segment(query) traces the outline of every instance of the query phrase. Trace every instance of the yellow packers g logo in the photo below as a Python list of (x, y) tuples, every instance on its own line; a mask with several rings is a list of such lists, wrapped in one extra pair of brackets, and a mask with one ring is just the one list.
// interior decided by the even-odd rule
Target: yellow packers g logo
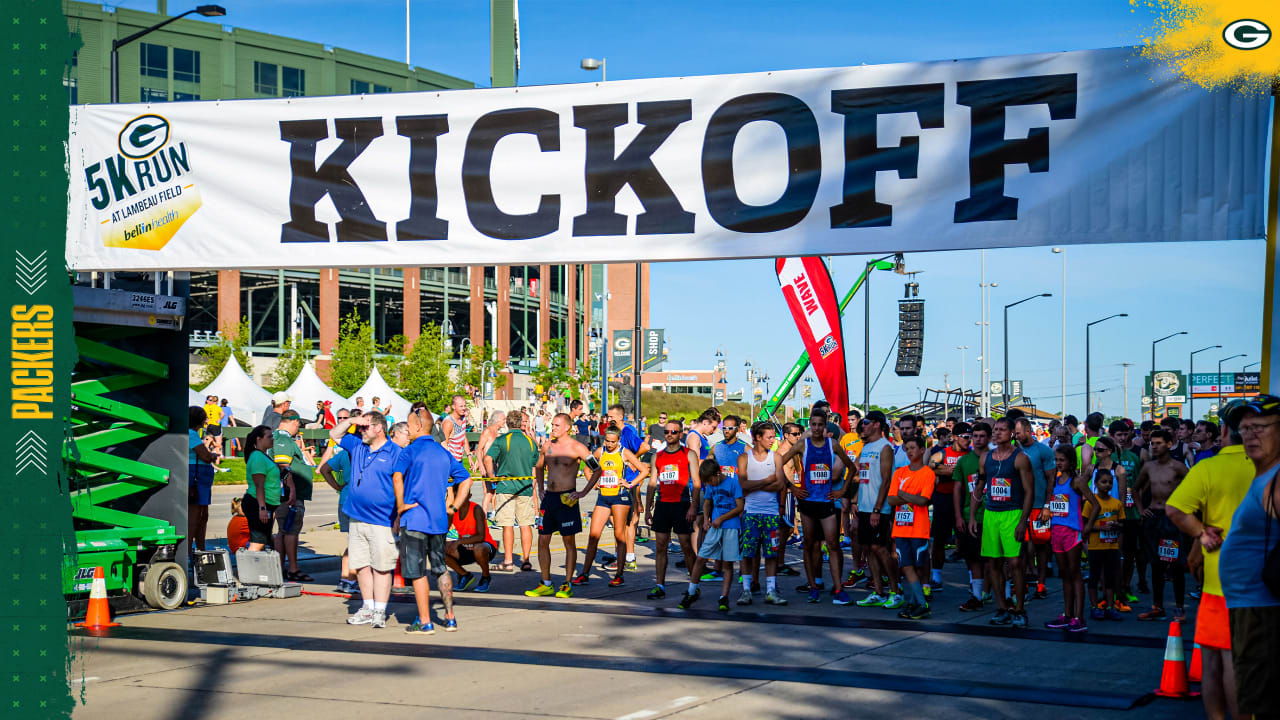
[(125, 125), (118, 137), (118, 146), (122, 156), (135, 160), (143, 160), (158, 152), (169, 140), (170, 128), (169, 121), (158, 115), (148, 114), (137, 117)]
[(1260, 21), (1251, 19), (1241, 19), (1228, 24), (1223, 32), (1223, 39), (1231, 47), (1242, 50), (1251, 50), (1260, 48), (1268, 43), (1271, 38), (1271, 31), (1267, 25)]

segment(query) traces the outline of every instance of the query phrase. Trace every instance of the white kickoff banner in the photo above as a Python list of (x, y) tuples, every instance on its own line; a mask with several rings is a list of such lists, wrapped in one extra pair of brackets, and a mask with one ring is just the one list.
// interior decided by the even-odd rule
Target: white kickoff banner
[(71, 107), (67, 265), (74, 270), (366, 267), (686, 260), (923, 251), (1043, 245), (1250, 239), (1263, 237), (1269, 98), (1203, 90), (1126, 48), (967, 60), (604, 83), (353, 96)]

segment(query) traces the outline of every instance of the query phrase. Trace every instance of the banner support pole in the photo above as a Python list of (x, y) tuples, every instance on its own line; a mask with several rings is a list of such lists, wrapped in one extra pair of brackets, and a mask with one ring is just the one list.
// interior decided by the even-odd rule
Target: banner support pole
[(1272, 119), (1266, 235), (1263, 325), (1259, 390), (1264, 393), (1271, 392), (1272, 360), (1280, 349), (1276, 345), (1278, 339), (1274, 331), (1274, 318), (1280, 308), (1280, 297), (1277, 293), (1276, 275), (1277, 271), (1277, 226), (1280, 222), (1280, 141), (1280, 82), (1272, 85)]
[(635, 266), (635, 323), (632, 350), (632, 366), (634, 378), (634, 421), (643, 441), (645, 429), (641, 419), (641, 374), (643, 367), (643, 357), (641, 350), (643, 342), (641, 288), (643, 263), (637, 262)]

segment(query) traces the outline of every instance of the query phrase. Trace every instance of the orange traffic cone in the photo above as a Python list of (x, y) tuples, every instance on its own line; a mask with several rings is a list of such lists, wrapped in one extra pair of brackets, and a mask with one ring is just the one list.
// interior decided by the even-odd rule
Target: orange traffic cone
[(400, 564), (400, 560), (397, 560), (393, 573), (392, 593), (405, 593), (409, 591), (405, 584), (405, 580), (401, 573)]
[(98, 565), (95, 570), (91, 588), (88, 609), (84, 622), (77, 623), (77, 626), (93, 630), (119, 626), (119, 623), (112, 622), (106, 592), (104, 568)]
[(1187, 676), (1187, 670), (1180, 622), (1176, 619), (1171, 621), (1163, 663), (1162, 677), (1160, 687), (1155, 690), (1155, 694), (1162, 697), (1177, 698), (1186, 698), (1198, 696), (1198, 693), (1189, 692)]
[(1197, 643), (1193, 643), (1193, 652), (1191, 657), (1191, 661), (1189, 669), (1189, 682), (1199, 683), (1202, 679), (1202, 669), (1201, 646)]

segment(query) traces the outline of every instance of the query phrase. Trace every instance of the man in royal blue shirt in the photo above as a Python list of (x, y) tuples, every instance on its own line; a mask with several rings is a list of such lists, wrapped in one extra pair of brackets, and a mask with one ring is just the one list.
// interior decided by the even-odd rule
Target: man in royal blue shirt
[(452, 578), (448, 575), (445, 557), (446, 535), (456, 506), (455, 487), (458, 495), (470, 494), (470, 474), (464, 465), (433, 438), (434, 418), (424, 406), (410, 412), (407, 420), (411, 441), (400, 455), (393, 474), (395, 500), (400, 522), (401, 573), (412, 585), (419, 615), (405, 631), (412, 634), (434, 634), (430, 611), (430, 585), (426, 575), (428, 567), (436, 578), (445, 609), (445, 631), (457, 631), (457, 623), (453, 613)]
[[(392, 473), (401, 451), (400, 447), (388, 440), (385, 416), (375, 411), (340, 422), (331, 431), (330, 438), (350, 455), (350, 490), (341, 509), (349, 517), (348, 554), (350, 567), (355, 571), (363, 603), (359, 611), (348, 618), (348, 623), (355, 625), (368, 624), (375, 628), (384, 628), (387, 602), (390, 595), (392, 576), (398, 557), (392, 526), (396, 509)], [(348, 429), (353, 426), (360, 429), (359, 434), (349, 434)]]

